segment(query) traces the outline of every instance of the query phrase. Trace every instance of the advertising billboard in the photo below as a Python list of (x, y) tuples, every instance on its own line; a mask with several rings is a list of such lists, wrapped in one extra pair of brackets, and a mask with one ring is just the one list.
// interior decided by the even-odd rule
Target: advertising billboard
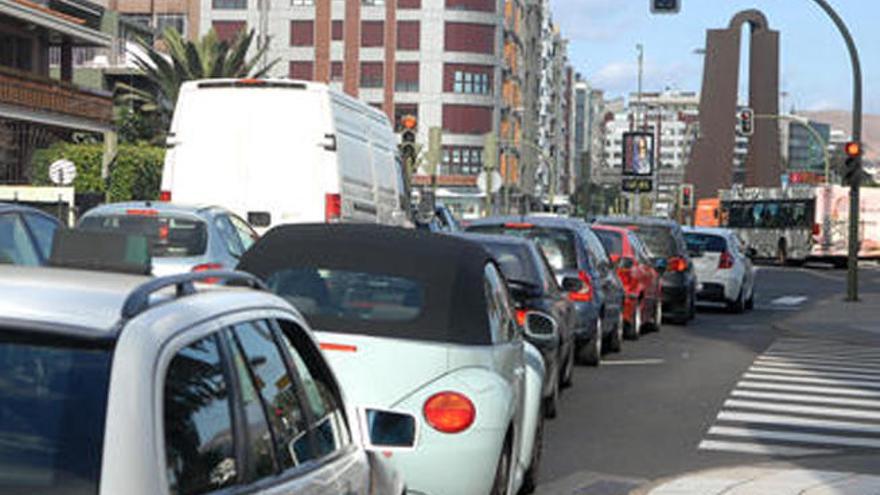
[(654, 134), (646, 132), (627, 132), (623, 134), (623, 164), (622, 175), (632, 177), (643, 177), (653, 175), (654, 169), (655, 152), (654, 143)]

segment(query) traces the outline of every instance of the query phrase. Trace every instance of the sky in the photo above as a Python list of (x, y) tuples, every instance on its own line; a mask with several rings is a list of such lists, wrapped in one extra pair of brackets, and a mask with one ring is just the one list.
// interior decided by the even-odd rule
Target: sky
[[(682, 11), (676, 15), (652, 15), (649, 8), (650, 0), (550, 0), (554, 20), (560, 26), (563, 36), (569, 39), (569, 56), (571, 64), (597, 88), (606, 90), (608, 98), (635, 92), (637, 85), (637, 43), (645, 46), (644, 87), (647, 91), (667, 88), (700, 91), (703, 57), (693, 51), (705, 47), (706, 29), (725, 28), (736, 12), (756, 7), (766, 14), (771, 28), (781, 32), (781, 91), (789, 93), (784, 102), (786, 111), (793, 106), (798, 111), (850, 109), (852, 102), (851, 67), (844, 42), (830, 19), (812, 0), (682, 0)], [(863, 75), (864, 108), (866, 113), (880, 114), (880, 0), (829, 0), (850, 28), (860, 53)], [(745, 100), (746, 81), (740, 77), (741, 100)], [(741, 75), (745, 73), (746, 57), (742, 57)]]

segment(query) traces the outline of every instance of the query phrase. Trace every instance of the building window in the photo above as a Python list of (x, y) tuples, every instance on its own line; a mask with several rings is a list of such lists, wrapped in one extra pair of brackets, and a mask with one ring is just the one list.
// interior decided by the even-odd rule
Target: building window
[(248, 0), (212, 0), (212, 5), (213, 9), (222, 10), (226, 10), (230, 9), (241, 10), (247, 9), (248, 5), (247, 6)]
[(399, 21), (397, 24), (397, 50), (403, 50), (418, 51), (420, 48), (420, 21)]
[(157, 29), (160, 33), (164, 33), (169, 28), (175, 29), (179, 34), (186, 35), (186, 16), (182, 14), (157, 14), (156, 19)]
[(362, 2), (361, 2), (363, 6), (384, 6), (385, 4), (385, 0), (362, 0)]
[(309, 81), (313, 80), (313, 62), (309, 61), (291, 61), (289, 65), (289, 78), (294, 79), (305, 80)]
[(398, 92), (419, 92), (419, 63), (406, 63), (400, 62), (396, 66), (395, 90)]
[[(33, 71), (33, 40), (26, 38), (4, 33), (0, 33), (0, 66), (8, 67), (24, 71)], [(59, 51), (59, 60), (60, 58), (60, 49)]]
[(361, 47), (379, 47), (384, 46), (384, 21), (363, 21), (361, 27)]
[(493, 93), (493, 79), (494, 67), (485, 65), (463, 64), (444, 64), (444, 92), (448, 92), (466, 94), (472, 94), (489, 95)]
[(421, 9), (421, 0), (398, 0), (398, 9)]
[(492, 131), (493, 113), (493, 108), (491, 107), (468, 105), (443, 105), (442, 118), (444, 131), (456, 134), (484, 134)]
[(343, 63), (339, 61), (335, 61), (331, 63), (331, 72), (330, 77), (331, 81), (341, 81), (343, 78)]
[(314, 23), (310, 20), (295, 20), (290, 22), (290, 46), (314, 46)]
[(148, 14), (121, 14), (120, 17), (128, 21), (150, 29), (152, 28), (152, 16)]
[(384, 64), (381, 62), (361, 62), (360, 87), (365, 88), (380, 88), (384, 87)]
[(443, 148), (441, 162), (441, 173), (445, 175), (478, 175), (482, 169), (482, 148), (476, 147), (446, 146)]
[(333, 20), (331, 24), (331, 37), (333, 41), (339, 41), (344, 39), (344, 21), (340, 20)]
[(232, 41), (240, 32), (246, 28), (246, 21), (212, 21), (212, 27), (221, 41)]
[(455, 10), (479, 11), (484, 12), (495, 12), (496, 8), (495, 4), (495, 0), (445, 0), (446, 9)]
[(298, 6), (314, 6), (315, 2), (315, 0), (291, 0), (291, 6), (297, 7)]
[(399, 104), (395, 105), (394, 118), (394, 122), (395, 132), (402, 132), (403, 128), (401, 122), (403, 117), (411, 115), (418, 120), (418, 104)]
[(491, 55), (495, 53), (495, 26), (480, 24), (448, 22), (445, 25), (444, 47), (445, 51), (476, 53), (487, 54)]

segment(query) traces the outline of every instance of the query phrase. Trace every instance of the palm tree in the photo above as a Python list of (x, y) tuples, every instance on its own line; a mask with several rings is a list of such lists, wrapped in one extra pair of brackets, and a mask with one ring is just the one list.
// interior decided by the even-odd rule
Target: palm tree
[(166, 128), (174, 109), (182, 83), (190, 80), (214, 78), (264, 78), (279, 60), (260, 65), (268, 51), (268, 43), (261, 47), (248, 59), (248, 53), (254, 38), (254, 31), (242, 31), (230, 42), (220, 40), (213, 29), (196, 42), (187, 40), (174, 29), (169, 28), (163, 34), (161, 39), (164, 50), (157, 50), (150, 41), (143, 39), (136, 40), (141, 52), (134, 54), (135, 64), (149, 82), (150, 91), (119, 83), (117, 90), (120, 102), (137, 102), (141, 112), (155, 112)]

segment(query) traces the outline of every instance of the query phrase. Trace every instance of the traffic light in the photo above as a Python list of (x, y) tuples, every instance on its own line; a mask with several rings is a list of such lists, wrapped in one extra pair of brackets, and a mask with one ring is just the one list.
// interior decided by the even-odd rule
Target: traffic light
[(651, 0), (651, 12), (655, 14), (674, 14), (679, 12), (681, 7), (680, 0)]
[(844, 150), (846, 158), (842, 175), (844, 184), (852, 185), (862, 176), (860, 159), (862, 152), (861, 143), (854, 141), (845, 143)]
[(404, 115), (400, 121), (400, 125), (403, 129), (401, 133), (401, 142), (399, 146), (399, 152), (409, 174), (414, 174), (416, 170), (413, 170), (415, 163), (417, 154), (416, 145), (417, 119), (414, 115)]
[(693, 185), (691, 184), (682, 184), (680, 188), (680, 205), (682, 209), (689, 209), (693, 208), (694, 204), (693, 197), (694, 196)]
[(742, 108), (737, 115), (737, 132), (743, 136), (752, 136), (754, 133), (754, 111), (750, 108)]

